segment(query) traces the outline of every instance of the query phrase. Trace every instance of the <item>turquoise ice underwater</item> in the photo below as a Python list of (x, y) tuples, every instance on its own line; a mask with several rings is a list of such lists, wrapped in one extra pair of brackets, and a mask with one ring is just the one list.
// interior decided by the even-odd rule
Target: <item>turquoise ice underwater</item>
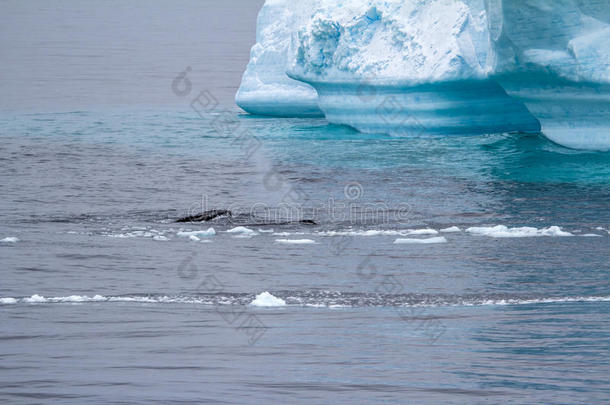
[[(55, 10), (41, 8), (34, 36), (70, 39), (52, 43), (78, 60), (82, 67), (65, 76), (51, 70), (30, 84), (60, 97), (54, 106), (32, 109), (2, 105), (0, 183), (2, 187), (0, 240), (14, 236), (17, 240), (0, 242), (1, 396), (6, 403), (56, 402), (175, 403), (183, 402), (272, 403), (332, 403), (354, 401), (365, 403), (605, 403), (609, 397), (610, 153), (564, 148), (538, 133), (494, 133), (465, 136), (446, 135), (362, 133), (322, 118), (269, 118), (242, 113), (232, 103), (253, 39), (253, 21), (259, 5), (246, 2), (221, 4), (192, 2), (185, 10), (156, 4), (143, 18), (134, 19), (128, 3), (89, 13), (75, 2), (61, 11), (77, 21), (105, 13), (122, 25), (139, 24), (124, 43), (175, 41), (158, 65), (151, 65), (146, 53), (132, 52), (134, 70), (126, 70), (122, 49), (103, 39), (99, 52), (114, 56), (103, 70), (87, 46), (75, 47), (65, 25), (55, 26)], [(191, 48), (183, 38), (197, 38), (193, 30), (221, 29), (200, 25), (201, 15), (219, 16), (209, 21), (228, 27), (235, 45), (171, 61)], [(200, 224), (176, 224), (174, 219), (205, 209), (230, 209), (235, 214)], [(297, 213), (317, 224), (278, 223), (274, 213), (298, 219), (281, 204), (288, 191), (298, 191)], [(189, 65), (192, 90), (180, 97), (172, 91), (172, 80)], [(190, 104), (204, 90), (220, 103), (200, 116)], [(39, 94), (22, 83), (20, 92), (6, 85), (14, 103), (36, 100)], [(234, 6), (250, 12), (243, 20), (230, 18)], [(243, 134), (257, 138), (259, 148), (248, 148)], [(276, 240), (314, 240), (314, 244), (287, 244)], [(96, 25), (84, 20), (80, 29), (86, 34)], [(27, 66), (29, 54), (13, 62)], [(78, 108), (72, 100), (94, 100)], [(252, 30), (243, 32), (244, 23), (251, 20)], [(122, 88), (125, 105), (116, 101)], [(173, 103), (162, 106), (161, 95)], [(148, 85), (138, 86), (140, 74)]]

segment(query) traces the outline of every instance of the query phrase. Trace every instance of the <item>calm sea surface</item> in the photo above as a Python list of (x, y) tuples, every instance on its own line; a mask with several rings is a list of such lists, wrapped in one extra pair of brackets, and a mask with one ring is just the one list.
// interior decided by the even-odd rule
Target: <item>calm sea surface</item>
[[(127, 404), (220, 403), (520, 403), (589, 404), (610, 403), (610, 154), (571, 151), (552, 144), (539, 135), (491, 134), (486, 136), (398, 138), (364, 134), (317, 119), (271, 119), (244, 115), (232, 101), (254, 40), (255, 18), (262, 1), (225, 1), (144, 2), (0, 1), (0, 305), (0, 402), (5, 403), (123, 403)], [(204, 223), (175, 223), (178, 218), (215, 208), (233, 212)], [(250, 305), (265, 290), (286, 304), (272, 307)]]

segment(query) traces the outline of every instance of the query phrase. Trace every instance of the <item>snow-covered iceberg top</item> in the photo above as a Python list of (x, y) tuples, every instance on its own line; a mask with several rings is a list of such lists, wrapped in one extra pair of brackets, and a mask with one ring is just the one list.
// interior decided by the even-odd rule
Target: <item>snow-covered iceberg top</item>
[(361, 79), (415, 83), (483, 78), (499, 74), (537, 69), (550, 72), (568, 80), (610, 83), (610, 55), (608, 44), (610, 37), (610, 3), (606, 0), (345, 0), (307, 0), (310, 4), (293, 29), (287, 69), (293, 76), (301, 76), (309, 80), (344, 80)]
[(377, 83), (388, 83), (415, 84), (419, 83), (484, 78), (491, 70), (489, 63), (490, 45), (483, 0), (445, 1), (389, 1), (353, 0), (347, 1), (317, 0), (311, 9), (311, 13), (305, 24), (293, 33), (290, 50), (288, 71), (291, 76), (310, 81), (322, 81), (349, 82), (355, 80), (365, 80)]
[(295, 2), (284, 0), (267, 0), (259, 15), (256, 44), (235, 101), (248, 112), (272, 115), (313, 115), (321, 110), (330, 122), (350, 125), (362, 131), (406, 134), (433, 133), (476, 133), (510, 131), (542, 131), (554, 141), (571, 147), (610, 149), (610, 2), (605, 0), (302, 0)]

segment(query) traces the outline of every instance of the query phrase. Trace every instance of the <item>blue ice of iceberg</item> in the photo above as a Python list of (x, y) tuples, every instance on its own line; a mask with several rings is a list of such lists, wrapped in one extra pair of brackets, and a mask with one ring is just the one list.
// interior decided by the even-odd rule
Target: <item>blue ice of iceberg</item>
[(256, 44), (236, 98), (237, 104), (249, 113), (280, 116), (312, 116), (323, 113), (329, 122), (348, 125), (364, 132), (379, 132), (400, 135), (436, 134), (473, 134), (517, 131), (542, 132), (551, 140), (572, 148), (610, 150), (610, 2), (605, 0), (302, 0), (298, 2), (267, 0), (259, 15)]
[(300, 10), (298, 4), (292, 4), (284, 0), (266, 1), (258, 16), (257, 25), (256, 42), (251, 51), (250, 61), (244, 74), (241, 85), (236, 96), (236, 103), (245, 110), (254, 114), (293, 117), (305, 117), (324, 116), (318, 106), (316, 91), (306, 83), (296, 81), (286, 76), (286, 69), (288, 53), (291, 42), (292, 30), (298, 20), (304, 18), (306, 14), (304, 10)]

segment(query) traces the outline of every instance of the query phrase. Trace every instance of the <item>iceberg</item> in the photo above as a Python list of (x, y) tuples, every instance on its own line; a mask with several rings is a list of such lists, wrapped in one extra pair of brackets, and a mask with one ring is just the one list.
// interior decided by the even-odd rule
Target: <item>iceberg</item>
[(254, 300), (250, 304), (251, 306), (268, 307), (272, 307), (285, 306), (286, 302), (282, 299), (275, 296), (266, 291), (256, 295)]
[(267, 0), (259, 13), (256, 45), (252, 48), (251, 59), (236, 97), (237, 104), (249, 113), (283, 116), (312, 116), (322, 112), (329, 122), (348, 125), (361, 131), (410, 136), (424, 134), (473, 134), (507, 132), (541, 132), (553, 141), (571, 148), (605, 150), (610, 148), (610, 2), (603, 0), (307, 0), (298, 2)]
[(250, 113), (260, 115), (295, 117), (313, 117), (324, 116), (318, 106), (316, 91), (309, 85), (289, 78), (286, 74), (287, 59), (291, 42), (291, 30), (300, 20), (306, 18), (307, 14), (299, 2), (292, 3), (287, 0), (267, 0), (259, 13), (257, 21), (256, 44), (252, 47), (250, 60), (235, 99), (238, 106)]

